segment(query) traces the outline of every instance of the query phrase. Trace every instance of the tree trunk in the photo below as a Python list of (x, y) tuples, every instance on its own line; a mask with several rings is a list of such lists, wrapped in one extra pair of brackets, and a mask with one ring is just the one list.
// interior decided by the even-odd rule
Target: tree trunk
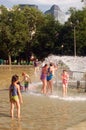
[(11, 64), (11, 54), (8, 54), (8, 62), (10, 66)]

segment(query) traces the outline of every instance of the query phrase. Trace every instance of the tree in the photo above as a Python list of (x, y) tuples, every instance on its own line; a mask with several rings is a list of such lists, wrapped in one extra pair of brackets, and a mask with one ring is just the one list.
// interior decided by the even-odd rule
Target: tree
[(0, 19), (1, 19), (0, 24), (0, 35), (1, 39), (0, 42), (1, 49), (7, 53), (8, 57), (9, 64), (11, 64), (11, 59), (12, 55), (18, 55), (19, 51), (19, 49), (22, 49), (23, 44), (23, 40), (21, 39), (25, 39), (25, 32), (24, 34), (25, 25), (23, 23), (25, 22), (22, 20), (25, 20), (21, 17), (23, 17), (21, 12), (18, 10), (14, 10), (8, 11), (6, 8), (2, 7), (1, 6), (1, 10)]
[(76, 41), (77, 55), (86, 55), (86, 52), (82, 50), (84, 49), (82, 48), (86, 48), (86, 36), (85, 38), (86, 32), (86, 8), (83, 8), (83, 10), (78, 10), (71, 14), (71, 17), (70, 17), (68, 22), (72, 22), (73, 23), (73, 27), (75, 27), (76, 31)]
[(33, 51), (37, 56), (39, 59), (43, 58), (47, 56), (52, 53), (52, 54), (54, 53), (55, 45), (56, 35), (58, 32), (59, 25), (58, 21), (55, 21), (54, 17), (51, 15), (44, 15), (44, 21), (41, 22), (43, 23), (39, 26), (37, 31), (36, 34), (34, 41), (34, 43), (32, 45)]
[[(59, 33), (58, 40), (59, 46), (58, 50), (59, 48), (59, 53), (60, 53), (63, 48), (63, 53), (65, 55), (74, 55), (74, 29), (75, 27), (75, 31), (76, 45), (76, 54), (80, 56), (81, 55), (85, 56), (86, 54), (85, 50), (86, 46), (86, 36), (85, 38), (86, 32), (86, 8), (83, 8), (83, 10), (77, 10), (74, 8), (72, 8), (70, 9), (71, 15), (67, 22), (64, 24)], [(62, 49), (61, 47), (62, 43), (64, 46)]]
[(26, 6), (25, 8), (24, 6), (23, 13), (24, 15), (26, 20), (28, 32), (28, 36), (29, 38), (26, 43), (27, 43), (25, 51), (26, 52), (28, 63), (30, 61), (30, 57), (33, 51), (32, 47), (31, 47), (34, 41), (35, 34), (36, 34), (39, 27), (42, 23), (44, 21), (44, 17), (43, 13), (38, 10), (39, 9), (31, 8), (30, 6), (30, 8)]

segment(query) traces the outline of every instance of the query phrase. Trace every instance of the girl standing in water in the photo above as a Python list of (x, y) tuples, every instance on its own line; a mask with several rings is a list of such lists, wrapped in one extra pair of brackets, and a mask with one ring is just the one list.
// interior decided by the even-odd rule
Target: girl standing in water
[(17, 75), (13, 75), (11, 80), (11, 84), (9, 88), (9, 95), (11, 106), (10, 112), (11, 114), (12, 119), (14, 116), (14, 108), (16, 104), (17, 110), (17, 117), (20, 118), (20, 105), (23, 101), (22, 100), (22, 95), (21, 94), (19, 85), (17, 84), (19, 81), (19, 77)]
[(40, 78), (43, 84), (41, 91), (41, 93), (46, 94), (47, 81), (47, 75), (48, 65), (46, 63), (42, 68), (41, 74)]
[(47, 86), (48, 84), (47, 88), (47, 92), (48, 94), (49, 90), (52, 95), (53, 83), (53, 79), (54, 71), (54, 67), (53, 63), (50, 63), (50, 65), (47, 72)]
[(69, 75), (66, 70), (63, 70), (62, 78), (62, 82), (63, 92), (63, 96), (66, 96), (67, 95), (67, 91), (68, 85)]

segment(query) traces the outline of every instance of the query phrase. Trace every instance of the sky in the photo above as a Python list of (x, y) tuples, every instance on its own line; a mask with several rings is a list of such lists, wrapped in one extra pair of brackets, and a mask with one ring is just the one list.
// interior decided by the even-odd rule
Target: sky
[(45, 12), (46, 10), (50, 9), (51, 6), (55, 4), (59, 6), (62, 11), (64, 12), (69, 11), (67, 10), (71, 7), (75, 7), (77, 9), (82, 9), (82, 7), (84, 7), (83, 1), (82, 3), (81, 0), (0, 0), (0, 5), (4, 4), (3, 5), (10, 8), (14, 6), (14, 5), (23, 4), (34, 4), (38, 5), (38, 7), (41, 11)]

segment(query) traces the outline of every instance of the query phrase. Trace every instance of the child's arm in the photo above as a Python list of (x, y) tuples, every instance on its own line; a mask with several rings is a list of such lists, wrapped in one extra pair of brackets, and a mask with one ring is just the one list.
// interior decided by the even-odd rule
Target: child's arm
[(21, 104), (22, 102), (23, 104), (22, 95), (21, 94), (19, 85), (17, 85), (18, 93), (19, 99)]
[(24, 82), (24, 76), (23, 79), (22, 78), (21, 83)]
[(67, 74), (67, 80), (69, 80), (69, 74)]
[(27, 75), (28, 80), (31, 84), (31, 79), (29, 75)]
[(29, 76), (29, 81), (31, 84), (31, 78)]

